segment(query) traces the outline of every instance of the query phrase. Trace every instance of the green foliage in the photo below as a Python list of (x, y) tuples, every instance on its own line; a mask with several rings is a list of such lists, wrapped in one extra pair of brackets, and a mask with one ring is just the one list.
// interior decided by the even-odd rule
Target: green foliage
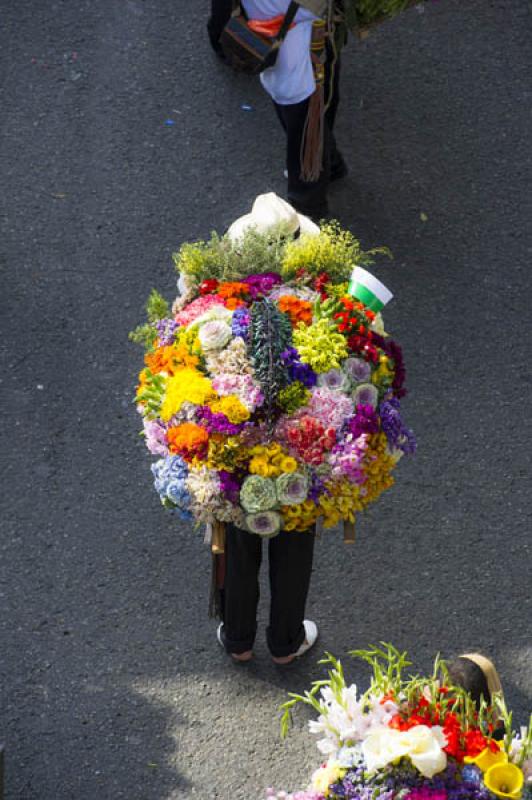
[(170, 308), (168, 303), (160, 293), (156, 289), (152, 289), (146, 304), (146, 311), (149, 322), (153, 323), (170, 316)]
[(128, 336), (129, 340), (137, 344), (142, 345), (147, 352), (153, 350), (155, 342), (157, 338), (157, 332), (153, 324), (147, 323), (138, 326), (134, 330), (130, 332)]
[(368, 25), (384, 19), (392, 17), (405, 9), (412, 4), (411, 0), (344, 0), (343, 4), (346, 23), (349, 28)]
[(186, 274), (198, 284), (207, 279), (215, 278), (221, 281), (236, 281), (241, 280), (251, 274), (278, 271), (287, 240), (287, 228), (281, 225), (263, 234), (252, 228), (234, 243), (226, 236), (220, 237), (214, 232), (208, 242), (201, 241), (183, 244), (177, 253), (172, 254), (177, 271)]
[(274, 304), (266, 300), (255, 302), (251, 309), (250, 334), (250, 353), (256, 376), (265, 397), (264, 409), (266, 417), (270, 424), (274, 425), (276, 400), (280, 391), (287, 386), (289, 379), (287, 369), (281, 358), (281, 353), (290, 346), (292, 338), (292, 330), (290, 321), (286, 314), (280, 312)]
[(152, 373), (147, 367), (144, 372), (145, 376), (145, 384), (139, 389), (133, 402), (136, 404), (141, 403), (145, 405), (144, 416), (148, 419), (154, 419), (159, 415), (162, 402), (163, 402), (166, 386), (166, 376)]
[(128, 339), (137, 344), (142, 345), (147, 352), (153, 351), (157, 337), (157, 333), (155, 323), (171, 315), (169, 304), (164, 298), (156, 289), (152, 289), (145, 306), (148, 322), (139, 326), (129, 333)]
[(281, 273), (285, 281), (293, 280), (299, 271), (303, 270), (312, 277), (316, 277), (321, 273), (326, 272), (329, 276), (331, 283), (336, 284), (349, 280), (352, 270), (355, 265), (363, 266), (372, 264), (374, 260), (373, 256), (379, 253), (390, 255), (389, 251), (385, 248), (377, 248), (367, 251), (363, 251), (359, 242), (351, 232), (342, 229), (336, 220), (323, 225), (319, 235), (302, 235), (300, 239), (288, 242), (285, 248), (281, 269)]

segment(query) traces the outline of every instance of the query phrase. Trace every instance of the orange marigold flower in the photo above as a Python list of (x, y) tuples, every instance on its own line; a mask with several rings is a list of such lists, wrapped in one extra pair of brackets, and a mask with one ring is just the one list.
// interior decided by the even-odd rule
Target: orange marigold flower
[(249, 293), (249, 288), (246, 283), (238, 282), (225, 282), (220, 284), (217, 291), (217, 295), (225, 299), (242, 296), (247, 296)]
[(199, 363), (199, 357), (190, 354), (186, 346), (182, 344), (176, 344), (158, 348), (155, 352), (146, 354), (145, 359), (145, 363), (152, 373), (166, 372), (172, 375), (184, 367), (196, 367)]
[(234, 310), (239, 307), (247, 305), (243, 300), (233, 297), (231, 297), (225, 301), (225, 307), (230, 310)]
[(288, 315), (294, 328), (300, 321), (309, 326), (312, 322), (312, 304), (308, 301), (302, 300), (295, 296), (291, 295), (282, 295), (277, 302), (280, 310)]
[(170, 452), (181, 455), (185, 460), (190, 461), (195, 457), (202, 459), (207, 453), (209, 436), (207, 431), (194, 423), (186, 422), (167, 430), (167, 438)]

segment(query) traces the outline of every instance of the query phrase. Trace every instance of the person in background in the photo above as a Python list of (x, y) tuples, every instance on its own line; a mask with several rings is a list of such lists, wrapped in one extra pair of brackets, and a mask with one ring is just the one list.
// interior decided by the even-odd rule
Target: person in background
[[(289, 203), (300, 212), (317, 221), (328, 214), (327, 191), (329, 183), (347, 175), (347, 166), (337, 146), (333, 131), (339, 103), (340, 49), (345, 40), (345, 31), (337, 24), (341, 4), (336, 0), (301, 0), (293, 25), (280, 48), (276, 64), (260, 74), (262, 85), (271, 97), (278, 117), (286, 135), (286, 158), (287, 194)], [(242, 6), (251, 24), (284, 16), (290, 4), (290, 0), (243, 0)], [(219, 37), (234, 5), (228, 0), (213, 0), (208, 28), (212, 46), (217, 51)], [(316, 35), (324, 37), (320, 53), (320, 43)]]
[[(478, 709), (483, 701), (490, 706), (495, 695), (503, 696), (502, 684), (493, 662), (485, 656), (479, 653), (469, 653), (458, 656), (448, 667), (449, 679), (452, 684), (461, 687), (467, 691)], [(504, 735), (504, 729), (500, 723), (494, 733), (494, 739), (502, 739)]]
[(211, 46), (216, 54), (223, 60), (223, 52), (219, 42), (221, 34), (230, 17), (235, 4), (233, 0), (211, 0), (211, 11), (209, 19), (207, 23), (207, 30)]

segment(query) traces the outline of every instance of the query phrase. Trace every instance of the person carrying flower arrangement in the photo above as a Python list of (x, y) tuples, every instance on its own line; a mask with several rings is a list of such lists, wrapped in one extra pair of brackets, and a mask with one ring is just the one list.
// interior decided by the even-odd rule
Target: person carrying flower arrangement
[(305, 618), (305, 604), (311, 575), (316, 524), (328, 528), (343, 524), (345, 542), (353, 542), (355, 516), (393, 484), (392, 472), (402, 455), (415, 452), (415, 438), (401, 420), (400, 405), (405, 375), (400, 347), (384, 332), (380, 311), (392, 295), (376, 278), (355, 263), (371, 264), (372, 253), (365, 253), (353, 235), (330, 222), (320, 228), (273, 194), (257, 197), (252, 212), (237, 220), (223, 238), (213, 234), (209, 242), (184, 243), (175, 257), (181, 294), (171, 309), (156, 292), (148, 302), (149, 323), (132, 335), (148, 347), (134, 402), (143, 419), (147, 448), (161, 458), (151, 467), (161, 502), (182, 520), (204, 524), (213, 555), (212, 614), (222, 617), (217, 639), (236, 661), (250, 661), (257, 626), (258, 582), (263, 538), (269, 540), (271, 601), (267, 643), (275, 663), (286, 664), (303, 654), (317, 641), (317, 626)]

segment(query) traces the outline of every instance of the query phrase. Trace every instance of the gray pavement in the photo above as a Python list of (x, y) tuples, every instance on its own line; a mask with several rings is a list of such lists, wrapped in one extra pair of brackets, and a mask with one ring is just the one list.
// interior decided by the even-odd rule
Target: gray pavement
[[(396, 487), (359, 521), (357, 545), (346, 551), (337, 532), (324, 536), (317, 549), (308, 613), (322, 628), (316, 655), (284, 672), (269, 663), (261, 627), (255, 663), (242, 669), (229, 662), (214, 641), (215, 625), (206, 617), (209, 557), (199, 537), (164, 513), (151, 486), (149, 466), (130, 399), (142, 353), (127, 341), (152, 285), (173, 297), (172, 251), (183, 241), (221, 230), (263, 191), (283, 191), (283, 140), (272, 109), (258, 82), (232, 75), (211, 57), (203, 31), (208, 5), (175, 0), (0, 0), (0, 242), (2, 345), (2, 532), (0, 542), (0, 739), (5, 742), (8, 800), (171, 800), (182, 798), (253, 800), (268, 784), (298, 786), (318, 759), (300, 713), (292, 738), (279, 742), (276, 709), (288, 690), (302, 690), (320, 670), (314, 662), (325, 648), (338, 654), (383, 638), (410, 650), (419, 669), (428, 666), (437, 649), (448, 655), (473, 646), (494, 655), (519, 722), (531, 707), (530, 410), (531, 175), (530, 170), (530, 4), (524, 0), (442, 0), (406, 13), (345, 53), (338, 137), (352, 174), (331, 196), (332, 211), (368, 245), (388, 244), (397, 258), (378, 270), (396, 296), (385, 319), (405, 350), (410, 394), (402, 406), (419, 439), (419, 456), (398, 466)], [(365, 668), (349, 663), (349, 675), (365, 686)]]

